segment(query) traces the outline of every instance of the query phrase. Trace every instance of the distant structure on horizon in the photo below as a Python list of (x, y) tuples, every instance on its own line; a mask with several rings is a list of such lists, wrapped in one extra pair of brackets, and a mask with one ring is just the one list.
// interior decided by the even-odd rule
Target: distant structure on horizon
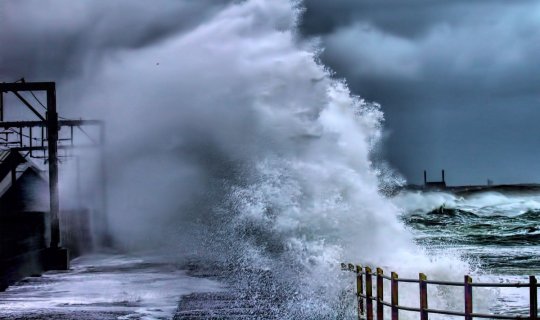
[(445, 172), (443, 169), (441, 172), (442, 181), (427, 181), (427, 172), (428, 171), (424, 170), (424, 189), (427, 190), (443, 190), (447, 188), (447, 186), (445, 180)]

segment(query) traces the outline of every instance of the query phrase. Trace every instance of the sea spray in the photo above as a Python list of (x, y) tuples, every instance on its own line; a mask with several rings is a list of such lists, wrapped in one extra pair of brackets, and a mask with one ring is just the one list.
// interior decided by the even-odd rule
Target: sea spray
[[(296, 28), (301, 12), (300, 3), (283, 0), (248, 0), (227, 5), (195, 26), (147, 46), (114, 51), (89, 60), (93, 68), (78, 82), (86, 84), (79, 100), (87, 116), (107, 119), (110, 204), (110, 224), (118, 242), (131, 250), (160, 248), (166, 255), (195, 257), (204, 262), (224, 266), (230, 273), (232, 285), (245, 292), (255, 285), (263, 292), (269, 292), (274, 299), (266, 317), (298, 319), (331, 319), (348, 312), (342, 310), (344, 292), (353, 282), (338, 270), (341, 261), (359, 262), (400, 272), (400, 276), (416, 276), (421, 270), (435, 280), (460, 279), (469, 266), (452, 256), (429, 257), (417, 246), (398, 218), (400, 209), (380, 194), (380, 174), (370, 159), (370, 154), (381, 135), (382, 112), (377, 105), (352, 96), (344, 82), (333, 78), (330, 72), (317, 61), (318, 49), (314, 42), (298, 39)], [(429, 301), (434, 308), (454, 304), (454, 293), (442, 292)], [(402, 302), (407, 305), (417, 306), (417, 288), (404, 288)]]

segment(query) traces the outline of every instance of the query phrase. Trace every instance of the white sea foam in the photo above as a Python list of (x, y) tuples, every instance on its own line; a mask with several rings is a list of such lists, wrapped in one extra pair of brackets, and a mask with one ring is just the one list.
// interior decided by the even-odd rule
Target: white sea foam
[(480, 215), (497, 215), (514, 216), (519, 215), (531, 210), (540, 210), (540, 195), (535, 193), (511, 194), (506, 194), (498, 192), (484, 192), (465, 196), (461, 196), (443, 192), (402, 192), (392, 199), (396, 206), (400, 207), (403, 212), (428, 212), (444, 206), (444, 208), (465, 210)]

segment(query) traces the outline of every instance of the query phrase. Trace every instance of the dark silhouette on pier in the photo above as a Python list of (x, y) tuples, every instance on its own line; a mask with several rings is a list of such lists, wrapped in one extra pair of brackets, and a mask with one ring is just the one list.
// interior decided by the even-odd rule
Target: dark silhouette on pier
[(428, 181), (427, 178), (427, 172), (428, 171), (424, 170), (424, 189), (427, 190), (442, 190), (446, 189), (447, 186), (445, 180), (445, 172), (443, 169), (441, 174), (442, 180), (440, 181)]
[(411, 191), (427, 191), (425, 192), (434, 191), (447, 192), (462, 195), (466, 195), (475, 193), (486, 192), (515, 193), (513, 194), (522, 193), (536, 193), (540, 192), (540, 184), (534, 183), (503, 184), (494, 184), (493, 181), (488, 179), (486, 185), (465, 185), (449, 186), (446, 182), (445, 170), (441, 170), (441, 181), (428, 181), (427, 173), (424, 169), (423, 174), (424, 181), (423, 185), (418, 185), (410, 184), (403, 187), (403, 189)]

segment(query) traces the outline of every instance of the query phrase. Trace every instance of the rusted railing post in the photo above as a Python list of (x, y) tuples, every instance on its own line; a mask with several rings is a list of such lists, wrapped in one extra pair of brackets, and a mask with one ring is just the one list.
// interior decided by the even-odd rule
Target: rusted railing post
[(473, 297), (472, 288), (472, 279), (469, 275), (465, 275), (464, 278), (464, 283), (465, 313), (465, 320), (471, 320), (473, 319), (471, 315), (473, 312), (473, 302), (472, 295)]
[(371, 268), (367, 267), (365, 267), (366, 287), (366, 320), (373, 320), (373, 310), (372, 291), (372, 272)]
[(376, 306), (377, 312), (377, 320), (383, 320), (384, 316), (383, 304), (384, 298), (384, 292), (383, 275), (383, 271), (380, 267), (376, 269), (377, 277), (377, 302)]
[(530, 290), (530, 319), (532, 320), (536, 320), (538, 317), (538, 312), (537, 291), (537, 281), (536, 277), (531, 275), (529, 278)]
[(392, 320), (398, 320), (399, 318), (399, 312), (398, 308), (397, 308), (399, 304), (398, 283), (398, 274), (392, 271), (391, 276), (391, 306), (392, 304), (391, 312), (391, 316)]
[(428, 311), (427, 313), (428, 306), (427, 283), (425, 282), (427, 279), (426, 275), (420, 272), (419, 277), (420, 301), (420, 319), (423, 320), (428, 320)]
[[(380, 268), (376, 268), (376, 284), (377, 288), (376, 297), (373, 296), (373, 274), (370, 267), (364, 267), (364, 273), (361, 265), (357, 265), (341, 263), (342, 270), (352, 271), (356, 273), (357, 298), (358, 308), (358, 319), (367, 320), (374, 320), (373, 300), (376, 301), (377, 320), (384, 320), (384, 305), (391, 307), (391, 320), (399, 320), (399, 310), (402, 309), (413, 311), (420, 312), (420, 320), (429, 320), (429, 313), (436, 313), (457, 316), (464, 316), (465, 320), (473, 320), (474, 317), (484, 318), (488, 318), (492, 316), (502, 318), (515, 319), (524, 318), (520, 316), (480, 314), (475, 314), (473, 310), (473, 280), (469, 275), (465, 275), (463, 284), (464, 292), (464, 313), (454, 311), (442, 310), (430, 310), (428, 306), (428, 291), (427, 286), (429, 283), (434, 284), (452, 286), (461, 286), (461, 282), (437, 281), (428, 282), (427, 277), (424, 273), (419, 273), (419, 300), (420, 308), (417, 309), (399, 306), (399, 284), (400, 280), (397, 273), (391, 272), (390, 278), (384, 276), (384, 271)], [(484, 283), (476, 284), (476, 286), (487, 287), (529, 287), (529, 316), (525, 319), (534, 320), (538, 320), (538, 285), (537, 278), (532, 275), (529, 278), (529, 285), (523, 285), (523, 283)], [(384, 300), (384, 279), (389, 279), (391, 283), (390, 303)], [(409, 282), (416, 282), (415, 280), (403, 279), (400, 281)]]
[(356, 266), (357, 280), (357, 291), (358, 315), (358, 319), (360, 320), (364, 314), (364, 298), (362, 297), (363, 293), (364, 295), (363, 284), (362, 266), (358, 265)]

